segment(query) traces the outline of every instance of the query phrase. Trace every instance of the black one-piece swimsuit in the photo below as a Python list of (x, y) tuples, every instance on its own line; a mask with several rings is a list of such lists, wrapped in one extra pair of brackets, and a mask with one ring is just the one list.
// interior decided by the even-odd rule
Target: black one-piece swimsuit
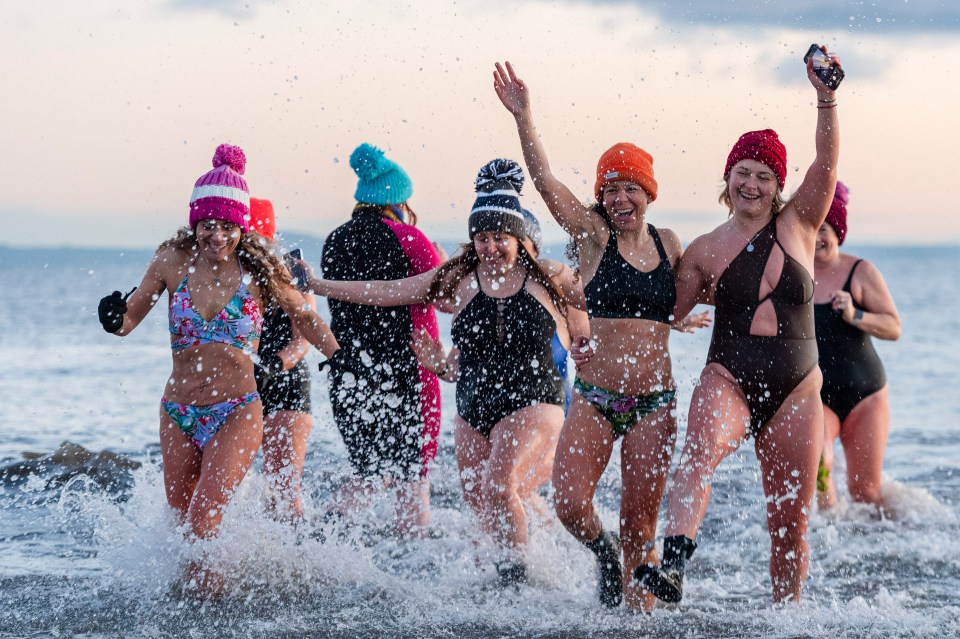
[[(878, 391), (886, 384), (885, 370), (874, 348), (869, 334), (843, 320), (841, 315), (833, 311), (830, 303), (814, 304), (815, 312), (816, 334), (820, 353), (819, 364), (824, 377), (821, 393), (822, 402), (844, 421), (859, 402)], [(849, 292), (855, 270), (862, 260), (858, 260), (853, 266), (842, 290)], [(863, 308), (854, 301), (855, 309)]]
[(477, 280), (479, 291), (452, 323), (453, 344), (460, 350), (456, 398), (458, 414), (485, 437), (489, 437), (495, 425), (512, 413), (530, 405), (542, 403), (564, 406), (565, 397), (561, 379), (553, 358), (551, 342), (556, 331), (556, 323), (549, 311), (526, 290), (526, 277), (519, 291), (506, 299), (487, 296)]
[[(715, 293), (715, 324), (707, 360), (723, 365), (739, 384), (746, 398), (750, 413), (750, 432), (755, 436), (774, 415), (791, 392), (818, 365), (818, 352), (815, 334), (813, 304), (814, 281), (804, 267), (787, 253), (777, 239), (776, 216), (771, 220), (728, 266), (719, 278)], [(773, 290), (761, 299), (759, 292), (764, 271), (774, 245), (779, 246), (784, 255), (784, 263), (780, 278)], [(777, 317), (777, 334), (773, 336), (760, 336), (749, 333), (757, 309), (767, 300), (771, 301)]]

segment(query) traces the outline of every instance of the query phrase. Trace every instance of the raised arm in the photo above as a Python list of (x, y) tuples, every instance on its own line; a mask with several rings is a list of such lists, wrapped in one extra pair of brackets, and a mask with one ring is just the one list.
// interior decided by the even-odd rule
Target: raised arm
[[(792, 209), (801, 224), (815, 233), (826, 217), (835, 192), (839, 151), (839, 134), (836, 95), (836, 91), (826, 86), (813, 70), (813, 58), (807, 61), (807, 76), (817, 93), (817, 120), (815, 140), (816, 156), (795, 195), (785, 209), (785, 213)], [(829, 61), (840, 66), (840, 61), (835, 55), (828, 54)]]
[(511, 64), (505, 61), (505, 68), (498, 62), (494, 72), (494, 88), (502, 104), (515, 118), (525, 163), (533, 184), (544, 200), (550, 212), (567, 233), (575, 237), (596, 232), (598, 224), (606, 228), (600, 217), (582, 204), (566, 185), (553, 175), (544, 148), (534, 125), (529, 90), (526, 84), (518, 78)]

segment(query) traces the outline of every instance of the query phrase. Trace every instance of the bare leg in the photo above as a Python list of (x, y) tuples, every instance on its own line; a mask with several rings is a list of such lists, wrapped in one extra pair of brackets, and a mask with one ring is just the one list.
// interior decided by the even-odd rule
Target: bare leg
[(882, 464), (889, 432), (890, 413), (889, 402), (889, 387), (885, 385), (882, 389), (862, 400), (850, 413), (840, 429), (840, 436), (847, 464), (847, 478), (850, 495), (854, 501), (881, 505)]
[(259, 400), (234, 410), (229, 416), (224, 425), (204, 448), (200, 476), (189, 508), (188, 517), (194, 534), (199, 538), (214, 537), (222, 520), (223, 510), (252, 464), (262, 442), (262, 406)]
[(729, 373), (716, 364), (710, 364), (704, 370), (692, 397), (688, 418), (688, 427), (679, 463), (671, 478), (668, 499), (666, 536), (682, 535), (694, 540), (705, 513), (710, 495), (713, 473), (722, 460), (737, 449), (745, 438), (749, 421), (749, 410), (739, 386), (729, 378)]
[(676, 439), (675, 402), (643, 418), (624, 438), (621, 451), (622, 483), (621, 514), (620, 527), (623, 552), (623, 577), (625, 601), (628, 608), (635, 610), (652, 610), (655, 604), (655, 597), (650, 593), (640, 589), (632, 578), (635, 568), (644, 563), (656, 563), (655, 540), (659, 510)]
[(464, 499), (484, 527), (485, 521), (483, 513), (482, 486), (486, 463), (489, 457), (491, 448), (490, 442), (484, 436), (474, 429), (458, 415), (455, 420), (455, 447), (458, 465), (459, 476)]
[(180, 524), (185, 522), (201, 471), (202, 455), (198, 448), (180, 429), (161, 407), (160, 416), (160, 435), (165, 491), (168, 503), (177, 514)]
[(301, 483), (308, 439), (313, 425), (312, 415), (291, 411), (278, 411), (264, 420), (263, 451), (263, 462), (266, 475), (280, 502), (275, 501), (270, 505), (281, 518), (296, 521), (303, 520), (303, 506), (301, 496)]
[(828, 474), (825, 480), (827, 490), (817, 493), (818, 507), (822, 509), (832, 508), (836, 504), (837, 498), (836, 487), (833, 477), (833, 472), (835, 459), (834, 448), (835, 441), (840, 432), (841, 425), (838, 416), (829, 408), (824, 405), (824, 437), (821, 461)]
[[(225, 507), (252, 464), (262, 441), (262, 405), (259, 400), (233, 410), (221, 428), (200, 454), (196, 447), (168, 417), (161, 422), (161, 442), (164, 459), (164, 471), (168, 500), (175, 509), (180, 510), (184, 493), (188, 486), (193, 486), (184, 516), (195, 538), (203, 539), (215, 536), (221, 522)], [(223, 590), (223, 576), (197, 563), (191, 563), (186, 569), (187, 580), (194, 583), (203, 596), (216, 596)], [(190, 451), (192, 447), (199, 459)]]
[(526, 545), (528, 538), (527, 518), (520, 495), (520, 488), (525, 478), (542, 474), (542, 469), (536, 468), (537, 464), (553, 456), (548, 449), (556, 446), (557, 436), (563, 422), (563, 411), (559, 406), (541, 404), (521, 409), (495, 425), (490, 437), (491, 448), (483, 483), (484, 512), (496, 540), (509, 549)]
[(556, 448), (556, 458), (552, 479), (555, 491), (555, 504), (558, 517), (568, 531), (580, 542), (596, 540), (603, 530), (601, 521), (593, 502), (598, 483), (609, 461), (614, 445), (614, 436), (611, 428), (604, 418), (578, 393), (574, 393), (569, 412), (562, 428)]
[(430, 521), (430, 482), (425, 476), (412, 481), (398, 481), (396, 487), (396, 498), (395, 531), (397, 535), (405, 537), (426, 535)]
[(809, 565), (809, 549), (806, 541), (810, 508), (815, 493), (818, 462), (823, 448), (823, 412), (819, 394), (821, 379), (820, 369), (815, 369), (796, 387), (774, 416), (758, 434), (756, 446), (767, 504), (767, 523), (771, 541), (770, 573), (773, 586), (774, 602), (799, 601)]

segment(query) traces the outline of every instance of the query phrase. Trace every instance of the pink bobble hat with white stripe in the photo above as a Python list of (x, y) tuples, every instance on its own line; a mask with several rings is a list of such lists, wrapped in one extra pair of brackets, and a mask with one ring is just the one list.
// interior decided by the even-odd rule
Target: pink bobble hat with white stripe
[(190, 201), (189, 226), (194, 227), (202, 220), (210, 219), (226, 221), (238, 225), (246, 234), (250, 230), (250, 199), (248, 186), (243, 176), (245, 170), (246, 156), (240, 147), (222, 143), (217, 148), (212, 160), (213, 168), (198, 179), (195, 184)]

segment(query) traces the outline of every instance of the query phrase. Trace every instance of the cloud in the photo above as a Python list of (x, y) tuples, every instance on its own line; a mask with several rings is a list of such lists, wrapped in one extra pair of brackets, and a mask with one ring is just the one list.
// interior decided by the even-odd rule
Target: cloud
[(174, 10), (202, 12), (218, 14), (224, 17), (232, 19), (243, 17), (251, 17), (259, 6), (276, 4), (275, 0), (247, 0), (241, 3), (234, 0), (168, 0), (167, 6)]
[(784, 2), (776, 0), (688, 0), (681, 2), (670, 0), (589, 0), (592, 4), (631, 5), (653, 12), (666, 22), (681, 24), (702, 24), (720, 27), (765, 26), (809, 30), (829, 31), (840, 30), (871, 33), (936, 32), (960, 31), (960, 4), (952, 0), (879, 0), (871, 2), (846, 0), (814, 0), (806, 3)]

